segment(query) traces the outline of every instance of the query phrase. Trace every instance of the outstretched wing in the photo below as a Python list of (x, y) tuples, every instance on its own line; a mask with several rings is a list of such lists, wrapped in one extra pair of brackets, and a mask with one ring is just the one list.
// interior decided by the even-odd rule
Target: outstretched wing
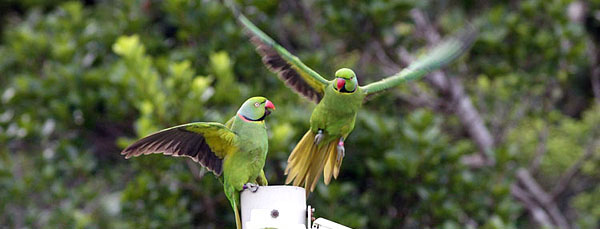
[(263, 32), (251, 22), (242, 14), (232, 9), (236, 15), (237, 19), (245, 28), (251, 39), (251, 42), (255, 45), (258, 52), (262, 57), (263, 63), (272, 71), (278, 74), (279, 78), (289, 87), (298, 93), (317, 103), (321, 100), (325, 89), (329, 82), (312, 69), (308, 67), (297, 57), (288, 52), (287, 50), (278, 44), (271, 38)]
[(460, 56), (469, 49), (476, 39), (477, 35), (477, 29), (473, 26), (467, 26), (459, 35), (445, 40), (428, 52), (421, 58), (412, 63), (408, 67), (393, 75), (385, 78), (379, 81), (364, 86), (363, 89), (369, 94), (375, 93), (398, 85), (404, 82), (420, 78), (430, 72), (438, 69), (446, 65)]
[(222, 174), (222, 159), (233, 150), (235, 150), (237, 135), (220, 123), (216, 123), (197, 122), (177, 126), (160, 131), (143, 138), (133, 143), (122, 151), (120, 155), (125, 155), (126, 159), (137, 156), (158, 153), (178, 157), (182, 156), (190, 158), (208, 169), (218, 176)]

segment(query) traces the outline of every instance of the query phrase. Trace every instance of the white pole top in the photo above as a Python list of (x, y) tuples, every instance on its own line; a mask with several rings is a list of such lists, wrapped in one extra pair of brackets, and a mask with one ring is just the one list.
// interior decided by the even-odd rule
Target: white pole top
[(293, 186), (285, 186), (280, 185), (276, 186), (260, 186), (255, 193), (247, 189), (241, 192), (241, 206), (242, 210), (241, 214), (243, 229), (274, 228), (306, 229), (307, 216), (306, 193), (304, 188)]

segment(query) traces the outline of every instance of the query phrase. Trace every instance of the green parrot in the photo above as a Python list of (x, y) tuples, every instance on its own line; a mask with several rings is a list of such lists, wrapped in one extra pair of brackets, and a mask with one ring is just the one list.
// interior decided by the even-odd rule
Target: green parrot
[(219, 177), (224, 186), (224, 191), (233, 208), (236, 219), (236, 225), (238, 229), (242, 226), (239, 213), (240, 199), (239, 193), (246, 188), (256, 191), (259, 185), (265, 186), (268, 184), (263, 170), (268, 149), (268, 140), (264, 118), (276, 109), (272, 102), (263, 97), (252, 97), (245, 101), (238, 111), (236, 116), (232, 117), (226, 124), (210, 122), (197, 122), (180, 125), (159, 131), (137, 141), (124, 149), (121, 153), (126, 159), (144, 154), (160, 153), (176, 157), (185, 156), (200, 164)]
[(263, 32), (235, 8), (233, 4), (226, 2), (232, 10), (238, 21), (245, 29), (262, 58), (264, 64), (272, 71), (276, 73), (285, 84), (296, 92), (317, 103), (310, 118), (310, 128), (295, 147), (289, 157), (285, 173), (287, 175), (286, 184), (292, 183), (296, 186), (304, 186), (307, 190), (307, 194), (313, 191), (322, 172), (324, 176), (324, 184), (329, 184), (332, 176), (337, 179), (342, 161), (345, 154), (344, 142), (354, 127), (357, 112), (365, 101), (368, 96), (399, 85), (410, 80), (418, 79), (430, 72), (446, 65), (464, 53), (474, 43), (477, 33), (475, 27), (469, 26), (455, 37), (446, 39), (400, 72), (373, 83), (363, 86), (359, 86), (356, 75), (350, 68), (343, 68), (336, 71), (334, 80), (328, 80), (307, 66), (297, 57), (292, 54)]

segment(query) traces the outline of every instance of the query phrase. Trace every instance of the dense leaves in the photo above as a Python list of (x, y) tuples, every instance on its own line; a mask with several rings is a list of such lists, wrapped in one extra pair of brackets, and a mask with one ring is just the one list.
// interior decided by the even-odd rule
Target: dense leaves
[[(0, 4), (0, 227), (30, 227), (149, 228), (182, 227), (218, 228), (233, 227), (233, 216), (218, 179), (187, 159), (152, 155), (126, 160), (118, 154), (130, 142), (162, 128), (193, 121), (226, 121), (248, 96), (265, 95), (279, 108), (267, 120), (270, 138), (266, 172), (270, 184), (282, 184), (287, 155), (307, 129), (313, 104), (289, 90), (265, 67), (229, 11), (218, 1), (182, 0), (6, 1)], [(328, 79), (339, 67), (351, 67), (357, 71), (361, 85), (388, 74), (389, 62), (398, 62), (401, 47), (418, 56), (427, 44), (411, 19), (411, 9), (422, 8), (443, 35), (452, 33), (469, 20), (483, 21), (480, 38), (468, 54), (446, 69), (447, 74), (460, 79), (496, 141), (494, 166), (472, 168), (462, 162), (478, 150), (451, 109), (457, 104), (439, 104), (445, 96), (420, 81), (372, 98), (359, 114), (356, 127), (346, 144), (347, 153), (338, 179), (328, 186), (319, 185), (309, 200), (317, 215), (357, 228), (439, 227), (450, 228), (476, 227), (503, 228), (535, 225), (527, 211), (510, 195), (516, 168), (527, 167), (539, 159), (534, 175), (544, 189), (551, 190), (600, 134), (600, 108), (594, 101), (589, 75), (593, 64), (590, 57), (591, 37), (582, 23), (568, 19), (569, 0), (531, 0), (515, 2), (469, 1), (245, 1), (242, 9), (252, 21)], [(600, 225), (599, 150), (594, 151), (557, 199), (560, 209), (574, 226), (591, 229)], [(589, 1), (590, 12), (600, 3)], [(434, 105), (416, 102), (425, 99)]]

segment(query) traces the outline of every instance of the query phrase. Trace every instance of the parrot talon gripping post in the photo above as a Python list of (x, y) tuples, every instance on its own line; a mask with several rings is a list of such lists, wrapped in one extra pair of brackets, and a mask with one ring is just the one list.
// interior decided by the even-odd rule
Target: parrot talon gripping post
[(359, 85), (355, 72), (348, 68), (341, 68), (335, 72), (332, 79), (326, 79), (318, 73), (304, 64), (299, 58), (295, 56), (262, 31), (247, 18), (229, 1), (228, 5), (251, 39), (264, 63), (270, 70), (278, 74), (279, 78), (291, 89), (317, 104), (310, 118), (310, 128), (291, 152), (285, 172), (287, 176), (285, 184), (291, 183), (296, 186), (304, 186), (307, 192), (312, 192), (322, 175), (325, 184), (329, 184), (332, 178), (337, 178), (345, 151), (342, 144), (337, 146), (336, 139), (346, 139), (354, 128), (357, 114), (363, 104), (370, 96), (410, 81), (418, 79), (429, 73), (447, 65), (467, 51), (477, 38), (477, 25), (469, 25), (455, 36), (444, 40), (414, 61), (408, 66), (395, 74), (366, 85)]
[(258, 184), (250, 183), (246, 183), (245, 185), (244, 183), (243, 190), (249, 189), (247, 190), (251, 190), (249, 191), (254, 192), (258, 191), (259, 187), (259, 185)]

